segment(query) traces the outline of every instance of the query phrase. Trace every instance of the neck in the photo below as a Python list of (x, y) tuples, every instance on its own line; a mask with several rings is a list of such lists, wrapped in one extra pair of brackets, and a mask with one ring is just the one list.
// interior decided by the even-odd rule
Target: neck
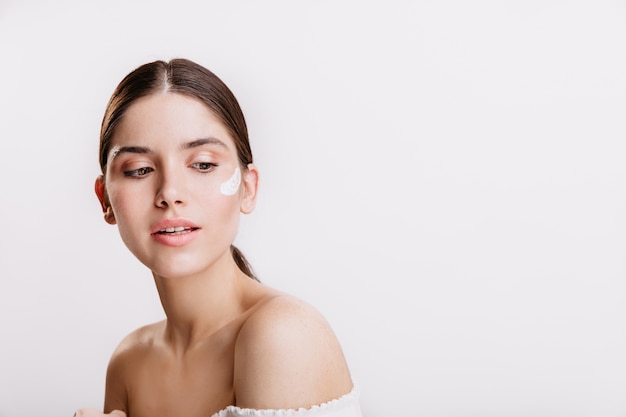
[(175, 349), (184, 351), (221, 328), (239, 314), (245, 310), (244, 301), (242, 295), (242, 280), (249, 279), (239, 270), (231, 257), (229, 262), (225, 262), (222, 266), (211, 271), (190, 276), (171, 278), (163, 277), (153, 274), (157, 288), (167, 319), (165, 334), (166, 339), (170, 341)]

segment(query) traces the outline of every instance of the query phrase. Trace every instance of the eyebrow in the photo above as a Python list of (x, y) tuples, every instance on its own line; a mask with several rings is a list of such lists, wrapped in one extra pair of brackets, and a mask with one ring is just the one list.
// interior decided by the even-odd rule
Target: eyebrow
[(107, 160), (112, 161), (120, 154), (127, 153), (143, 154), (154, 153), (150, 148), (141, 146), (122, 146), (112, 151), (110, 156)]
[[(213, 137), (209, 137), (205, 138), (202, 138), (187, 142), (184, 143), (180, 146), (181, 150), (186, 150), (191, 149), (205, 145), (217, 145), (226, 149), (228, 149), (228, 147), (224, 142), (217, 138)], [(155, 153), (151, 148), (142, 146), (122, 146), (112, 151), (110, 157), (107, 159), (112, 162), (117, 156), (124, 153), (145, 154)]]
[(226, 149), (228, 149), (228, 147), (224, 142), (217, 138), (213, 137), (209, 137), (205, 138), (202, 138), (185, 143), (181, 145), (181, 149), (186, 150), (205, 145), (217, 145)]

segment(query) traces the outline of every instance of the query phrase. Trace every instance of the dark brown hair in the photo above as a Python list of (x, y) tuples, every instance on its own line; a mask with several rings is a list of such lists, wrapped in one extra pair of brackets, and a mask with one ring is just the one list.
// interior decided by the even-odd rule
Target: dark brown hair
[[(230, 134), (235, 144), (241, 167), (244, 171), (253, 160), (245, 119), (237, 100), (229, 88), (213, 73), (199, 64), (186, 59), (174, 59), (167, 62), (161, 60), (141, 65), (126, 76), (117, 86), (108, 103), (102, 122), (100, 137), (99, 160), (102, 173), (106, 172), (107, 159), (112, 139), (119, 124), (128, 108), (138, 99), (158, 92), (170, 92), (184, 95), (201, 100), (223, 124)], [(251, 278), (258, 280), (242, 252), (231, 244), (231, 253), (238, 267)]]

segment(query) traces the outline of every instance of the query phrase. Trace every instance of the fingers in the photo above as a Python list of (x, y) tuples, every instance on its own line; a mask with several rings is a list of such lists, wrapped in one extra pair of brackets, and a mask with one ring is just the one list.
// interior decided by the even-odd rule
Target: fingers
[(74, 413), (74, 417), (99, 417), (103, 416), (102, 412), (95, 408), (81, 408)]
[(101, 415), (101, 412), (94, 408), (81, 408), (74, 413), (74, 417), (95, 417)]
[(81, 408), (75, 412), (73, 417), (104, 417), (108, 416), (115, 417), (127, 417), (126, 413), (120, 410), (114, 410), (109, 414), (105, 414), (101, 411), (95, 408)]

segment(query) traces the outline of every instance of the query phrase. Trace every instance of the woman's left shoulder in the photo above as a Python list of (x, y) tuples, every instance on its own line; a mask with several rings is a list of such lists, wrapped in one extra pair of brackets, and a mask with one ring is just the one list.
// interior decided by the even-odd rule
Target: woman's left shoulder
[(246, 321), (245, 326), (251, 330), (260, 327), (270, 326), (276, 330), (285, 330), (284, 327), (299, 326), (305, 324), (321, 326), (327, 330), (331, 330), (329, 325), (325, 318), (317, 309), (307, 302), (292, 295), (274, 291), (269, 293), (264, 299), (260, 300), (258, 304)]
[(242, 326), (236, 343), (235, 354), (235, 388), (238, 405), (251, 408), (304, 408), (323, 403), (339, 397), (352, 389), (352, 380), (339, 342), (327, 320), (319, 311), (307, 302), (287, 294), (276, 294), (259, 303)]
[[(341, 350), (336, 337), (330, 325), (324, 316), (312, 305), (294, 296), (282, 293), (274, 293), (258, 303), (256, 307), (246, 320), (241, 329), (237, 344), (239, 349), (247, 351), (249, 346), (254, 346), (256, 351), (261, 347), (265, 346), (274, 351), (283, 351), (295, 355), (301, 350), (307, 351), (311, 349), (318, 350), (322, 349), (332, 351), (336, 354), (341, 354)], [(298, 351), (291, 351), (297, 347)]]

